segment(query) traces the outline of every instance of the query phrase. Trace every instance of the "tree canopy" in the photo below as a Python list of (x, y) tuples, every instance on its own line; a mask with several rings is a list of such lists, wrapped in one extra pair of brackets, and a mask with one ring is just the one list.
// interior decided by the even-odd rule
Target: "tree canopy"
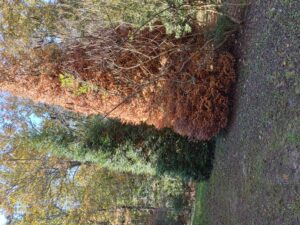
[(111, 224), (119, 224), (123, 221), (126, 224), (145, 224), (155, 210), (162, 208), (166, 210), (169, 219), (174, 218), (176, 210), (176, 201), (180, 200), (184, 193), (184, 185), (179, 179), (159, 179), (154, 177), (142, 175), (138, 176), (125, 173), (115, 173), (89, 163), (83, 163), (53, 156), (48, 153), (42, 153), (23, 145), (22, 143), (16, 140), (12, 143), (12, 150), (1, 155), (1, 165), (0, 178), (1, 186), (0, 191), (1, 207), (6, 213), (13, 224), (94, 224), (102, 223)]

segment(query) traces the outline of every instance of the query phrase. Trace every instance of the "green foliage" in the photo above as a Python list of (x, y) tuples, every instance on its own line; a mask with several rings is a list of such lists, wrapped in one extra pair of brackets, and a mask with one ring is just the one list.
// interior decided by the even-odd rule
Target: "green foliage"
[(166, 0), (167, 4), (166, 4), (169, 9), (163, 12), (159, 17), (159, 18), (166, 28), (166, 30), (168, 34), (172, 34), (174, 33), (177, 38), (191, 32), (192, 31), (191, 22), (194, 17), (195, 19), (196, 13), (196, 9), (191, 6), (187, 5), (184, 0)]
[(59, 74), (59, 79), (61, 83), (61, 86), (66, 89), (72, 91), (75, 96), (79, 96), (83, 94), (86, 94), (91, 91), (97, 91), (98, 89), (99, 88), (95, 85), (89, 82), (86, 82), (81, 80), (75, 79), (73, 75), (69, 73), (66, 72), (62, 74)]
[[(105, 26), (117, 26), (122, 23), (129, 24), (133, 27), (140, 29), (146, 26), (152, 26), (155, 22), (159, 21), (163, 23), (167, 29), (167, 34), (174, 34), (178, 37), (191, 31), (191, 22), (196, 13), (196, 9), (182, 0), (149, 0), (145, 1), (135, 0), (116, 0), (112, 1), (98, 0), (89, 0), (82, 2), (77, 2), (76, 6), (74, 6), (74, 2), (67, 2), (63, 4), (58, 4), (58, 7), (62, 13), (62, 14), (67, 16), (67, 20), (70, 26), (82, 33), (82, 27), (88, 27), (92, 29), (93, 25), (97, 27), (96, 22), (100, 22)], [(85, 14), (78, 15), (78, 10), (84, 10)], [(98, 17), (98, 21), (94, 19)], [(84, 26), (79, 26), (84, 24)]]
[(68, 88), (72, 88), (74, 86), (75, 80), (73, 76), (74, 75), (72, 75), (68, 73), (63, 73), (65, 74), (60, 74), (59, 77), (61, 84), (62, 87)]
[[(116, 215), (115, 211), (126, 208), (133, 224), (146, 224), (153, 210), (162, 209), (164, 213), (165, 224), (176, 224), (177, 216), (189, 209), (185, 196), (187, 186), (180, 177), (137, 175), (129, 173), (117, 173), (88, 162), (84, 163), (62, 157), (56, 157), (47, 150), (56, 147), (49, 142), (36, 142), (31, 138), (41, 131), (41, 126), (22, 128), (23, 133), (16, 134), (20, 131), (20, 126), (16, 125), (17, 131), (13, 134), (8, 134), (9, 140), (1, 133), (0, 146), (7, 149), (0, 154), (0, 167), (6, 169), (0, 170), (0, 180), (4, 183), (0, 187), (0, 206), (12, 219), (11, 224), (86, 224), (86, 221), (93, 221), (91, 224), (109, 222), (108, 224), (123, 224), (124, 215)], [(11, 122), (15, 124), (26, 123), (26, 118), (36, 114), (40, 118), (51, 118), (56, 122), (50, 121), (44, 123), (44, 129), (49, 126), (49, 131), (56, 135), (53, 139), (60, 143), (74, 143), (69, 149), (74, 149), (78, 147), (75, 141), (92, 140), (98, 137), (98, 125), (89, 130), (85, 129), (84, 121), (95, 124), (90, 120), (73, 113), (65, 111), (60, 108), (43, 105), (35, 105), (31, 102), (21, 100), (17, 101), (9, 98), (10, 110), (2, 114), (14, 116), (19, 114), (23, 116)], [(87, 144), (97, 149), (98, 143), (107, 139), (99, 139)], [(27, 133), (33, 131), (32, 135)], [(16, 111), (13, 115), (11, 111)], [(16, 209), (16, 204), (20, 206)], [(109, 142), (105, 143), (109, 146)]]
[(204, 181), (201, 181), (197, 186), (196, 195), (196, 199), (193, 217), (192, 220), (192, 225), (207, 225), (211, 224), (207, 218), (206, 217), (206, 197), (208, 189), (208, 183)]
[(46, 4), (44, 0), (20, 1), (2, 0), (0, 4), (0, 31), (5, 44), (1, 39), (0, 46), (4, 45), (15, 53), (17, 53), (19, 49), (28, 47), (28, 46), (37, 44), (37, 42), (47, 36), (47, 34), (51, 33), (55, 27), (53, 22), (56, 21), (57, 15), (54, 9), (54, 5), (50, 4)]
[(80, 95), (88, 93), (89, 89), (89, 86), (85, 83), (83, 84), (79, 87), (77, 92), (76, 95)]
[[(17, 138), (11, 143), (14, 150), (8, 153), (3, 153), (0, 157), (0, 165), (7, 169), (0, 171), (0, 179), (6, 184), (0, 188), (0, 207), (6, 210), (8, 214), (12, 215), (15, 213), (20, 216), (14, 217), (13, 224), (85, 224), (86, 220), (93, 218), (93, 221), (114, 223), (111, 221), (121, 220), (122, 216), (116, 214), (116, 210), (126, 208), (130, 216), (133, 221), (142, 221), (137, 224), (145, 224), (152, 209), (163, 208), (166, 212), (166, 219), (171, 220), (175, 218), (187, 205), (182, 200), (181, 205), (181, 209), (174, 210), (174, 199), (184, 198), (185, 186), (180, 178), (174, 178), (156, 177), (140, 175), (139, 176), (126, 173), (116, 173), (96, 166), (88, 163), (84, 164), (74, 161), (68, 161), (67, 159), (50, 156), (49, 153), (39, 152), (33, 149), (22, 140)], [(15, 204), (19, 205), (18, 210), (15, 209)], [(12, 187), (15, 191), (9, 191)]]
[(70, 158), (74, 160), (94, 162), (106, 168), (116, 171), (131, 172), (135, 174), (161, 174), (184, 177), (188, 178), (203, 179), (209, 176), (212, 163), (212, 153), (213, 143), (209, 142), (193, 142), (176, 134), (169, 129), (158, 131), (153, 127), (147, 126), (143, 124), (138, 126), (128, 125), (124, 125), (116, 120), (108, 120), (97, 116), (88, 119), (78, 127), (74, 128), (66, 127), (56, 123), (50, 122), (45, 125), (41, 133), (36, 133), (31, 136), (29, 144), (34, 148), (40, 150), (49, 151), (56, 155)]
[(231, 20), (227, 16), (219, 15), (217, 19), (217, 22), (215, 26), (209, 31), (208, 31), (207, 35), (209, 39), (214, 39), (215, 43), (219, 44), (223, 42), (224, 41), (226, 37), (226, 33), (229, 32), (236, 30), (236, 28), (237, 24), (236, 24)]
[(298, 136), (294, 134), (290, 133), (289, 135), (288, 133), (287, 140), (290, 141), (288, 142), (296, 145), (300, 145), (300, 136)]
[(83, 36), (87, 34), (92, 34), (101, 26), (107, 27), (111, 26), (115, 27), (122, 23), (129, 24), (137, 28), (151, 25), (157, 21), (161, 21), (166, 27), (168, 33), (173, 33), (179, 36), (191, 31), (191, 22), (197, 10), (183, 0), (149, 0), (145, 1), (135, 0), (116, 0), (112, 1), (104, 0), (68, 1), (57, 1), (56, 3), (48, 4), (41, 0), (30, 1), (30, 5), (19, 1), (11, 3), (11, 1), (5, 0), (2, 7), (1, 13), (4, 17), (1, 21), (1, 30), (5, 37), (19, 38), (20, 40), (24, 40), (27, 44), (31, 42), (33, 38), (43, 39), (48, 36), (51, 37), (55, 36), (64, 39), (69, 38), (73, 35), (79, 36)]

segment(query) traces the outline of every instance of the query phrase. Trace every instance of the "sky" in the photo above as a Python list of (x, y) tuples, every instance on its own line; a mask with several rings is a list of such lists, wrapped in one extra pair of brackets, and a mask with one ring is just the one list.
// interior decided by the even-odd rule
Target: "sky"
[(7, 221), (4, 215), (3, 216), (3, 212), (0, 212), (0, 225), (4, 225), (8, 222)]
[[(3, 210), (0, 210), (0, 225), (4, 225), (7, 223), (6, 216), (5, 218)], [(3, 98), (2, 100), (3, 95), (0, 95), (0, 104), (4, 103), (3, 102)], [(1, 114), (3, 112), (0, 112), (0, 116)]]
[[(0, 208), (0, 225), (4, 225), (7, 224), (7, 220), (5, 216), (4, 215), (3, 209), (2, 211)], [(4, 103), (3, 94), (4, 93), (0, 93), (0, 105)], [(0, 115), (2, 115), (2, 113), (4, 112), (0, 111)], [(0, 128), (2, 127), (0, 124)]]

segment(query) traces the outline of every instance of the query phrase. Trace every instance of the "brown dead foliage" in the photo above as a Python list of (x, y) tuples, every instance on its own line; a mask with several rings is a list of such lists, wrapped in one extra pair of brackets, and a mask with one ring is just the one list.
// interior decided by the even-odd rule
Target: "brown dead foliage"
[(166, 94), (164, 104), (165, 114), (162, 120), (162, 127), (166, 126), (171, 127), (179, 133), (193, 138), (205, 140), (210, 138), (219, 132), (222, 128), (226, 127), (229, 113), (229, 101), (228, 96), (231, 86), (235, 80), (235, 74), (233, 68), (233, 57), (228, 53), (220, 53), (215, 59), (210, 62), (210, 68), (196, 68), (193, 59), (184, 73), (181, 74), (179, 83), (170, 79), (166, 86), (166, 90), (170, 90)]
[[(1, 83), (1, 89), (11, 91), (17, 95), (52, 104), (60, 105), (68, 109), (87, 114), (101, 114), (119, 118), (124, 122), (138, 124), (142, 122), (154, 125), (159, 128), (169, 127), (181, 134), (194, 139), (206, 140), (211, 138), (227, 125), (229, 110), (229, 96), (232, 85), (235, 81), (234, 58), (230, 53), (214, 51), (212, 41), (206, 41), (201, 30), (195, 31), (195, 35), (178, 39), (166, 35), (164, 27), (159, 24), (153, 29), (147, 28), (137, 33), (134, 38), (130, 38), (133, 32), (131, 28), (110, 30), (103, 30), (96, 36), (88, 38), (80, 42), (76, 40), (66, 46), (61, 55), (59, 64), (57, 61), (50, 63), (49, 68), (56, 68), (56, 73), (43, 72), (40, 76), (23, 75), (21, 79), (15, 79), (11, 82), (7, 81)], [(90, 82), (97, 86), (99, 90), (76, 96), (61, 85), (57, 74), (66, 71), (72, 73), (76, 79)]]

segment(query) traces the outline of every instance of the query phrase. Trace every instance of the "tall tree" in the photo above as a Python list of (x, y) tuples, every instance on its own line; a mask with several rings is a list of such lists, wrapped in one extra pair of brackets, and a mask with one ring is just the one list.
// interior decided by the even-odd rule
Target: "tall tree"
[[(213, 40), (206, 40), (203, 28), (195, 25), (194, 34), (177, 39), (169, 34), (170, 27), (176, 28), (174, 33), (191, 29), (189, 22), (193, 21), (194, 7), (206, 8), (206, 1), (167, 0), (163, 1), (152, 0), (142, 2), (135, 0), (126, 1), (122, 0), (111, 1), (105, 0), (72, 1), (62, 0), (49, 4), (42, 1), (6, 1), (1, 22), (4, 35), (1, 42), (4, 47), (0, 49), (1, 58), (0, 69), (1, 74), (0, 87), (13, 92), (18, 95), (27, 96), (38, 101), (45, 101), (51, 104), (58, 104), (74, 111), (108, 115), (112, 117), (120, 117), (121, 121), (136, 123), (146, 122), (160, 128), (165, 127), (173, 128), (180, 134), (207, 141), (227, 125), (229, 110), (229, 94), (235, 79), (234, 60), (231, 54), (215, 50)], [(10, 20), (10, 9), (13, 15), (18, 14), (15, 19)], [(137, 114), (133, 116), (132, 111), (138, 106)], [(13, 31), (20, 26), (24, 27), (18, 32)], [(18, 45), (20, 41), (25, 44)]]
[(55, 155), (60, 156), (67, 157), (74, 160), (85, 162), (93, 162), (97, 163), (101, 166), (117, 171), (126, 172), (131, 172), (137, 174), (161, 174), (178, 175), (188, 178), (205, 179), (209, 174), (211, 168), (212, 158), (212, 150), (213, 142), (190, 141), (187, 137), (182, 137), (167, 129), (159, 131), (152, 126), (142, 125), (125, 125), (116, 120), (109, 120), (100, 116), (88, 118), (74, 127), (63, 124), (58, 121), (47, 121), (39, 132), (34, 131), (20, 139), (24, 144), (38, 151), (50, 152)]

